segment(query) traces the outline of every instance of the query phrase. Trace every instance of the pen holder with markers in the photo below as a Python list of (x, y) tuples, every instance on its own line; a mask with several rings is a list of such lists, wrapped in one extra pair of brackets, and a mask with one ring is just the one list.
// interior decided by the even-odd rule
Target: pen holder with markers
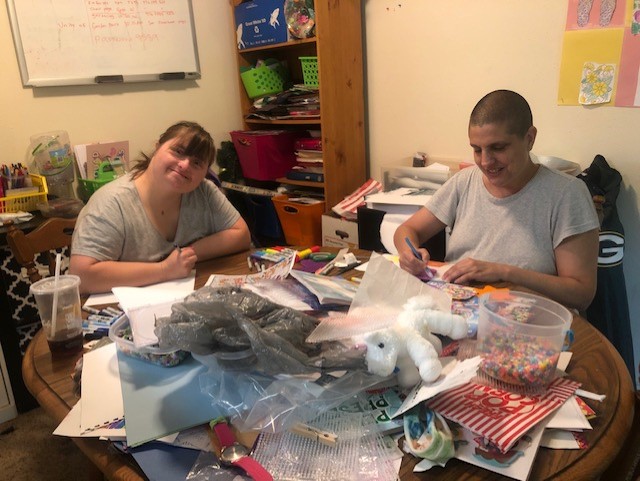
[(9, 191), (22, 188), (27, 187), (26, 182), (27, 175), (22, 174), (10, 175), (2, 174), (2, 179), (3, 191), (8, 193)]

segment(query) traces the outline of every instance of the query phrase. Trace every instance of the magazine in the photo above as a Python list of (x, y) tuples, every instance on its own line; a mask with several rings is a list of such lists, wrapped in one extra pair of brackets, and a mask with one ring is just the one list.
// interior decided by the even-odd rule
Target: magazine
[(358, 288), (358, 284), (336, 276), (323, 276), (297, 270), (291, 270), (290, 275), (303, 285), (317, 297), (320, 304), (350, 305)]

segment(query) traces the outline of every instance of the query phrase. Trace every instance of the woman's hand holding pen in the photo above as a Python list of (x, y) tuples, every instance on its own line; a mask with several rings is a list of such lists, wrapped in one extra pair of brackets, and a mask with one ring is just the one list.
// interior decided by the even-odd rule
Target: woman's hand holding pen
[(197, 261), (197, 256), (194, 249), (191, 246), (183, 247), (176, 246), (176, 247), (167, 258), (161, 261), (163, 272), (167, 279), (166, 280), (183, 278), (188, 276), (194, 268)]
[(408, 240), (405, 245), (398, 249), (400, 267), (405, 270), (416, 276), (424, 274), (427, 268), (427, 264), (430, 259), (429, 252), (423, 248), (415, 248)]

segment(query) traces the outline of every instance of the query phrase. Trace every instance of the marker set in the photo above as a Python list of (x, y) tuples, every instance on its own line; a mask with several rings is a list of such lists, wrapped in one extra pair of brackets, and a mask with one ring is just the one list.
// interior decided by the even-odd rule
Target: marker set
[(110, 307), (100, 309), (96, 309), (89, 306), (83, 306), (82, 309), (89, 314), (86, 320), (84, 320), (82, 325), (84, 334), (86, 339), (97, 339), (103, 337), (108, 336), (110, 326), (126, 314), (120, 310)]

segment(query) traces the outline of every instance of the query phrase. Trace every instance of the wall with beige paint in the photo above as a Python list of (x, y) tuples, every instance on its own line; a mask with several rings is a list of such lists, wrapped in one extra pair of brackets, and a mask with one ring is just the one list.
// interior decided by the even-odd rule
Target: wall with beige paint
[(0, 163), (25, 162), (30, 135), (53, 130), (67, 130), (72, 144), (129, 139), (131, 156), (153, 148), (156, 139), (170, 125), (179, 120), (193, 120), (201, 123), (212, 135), (217, 143), (229, 139), (228, 131), (242, 127), (239, 109), (239, 90), (234, 53), (235, 36), (232, 29), (231, 10), (228, 1), (192, 0), (202, 78), (197, 81), (174, 81), (104, 85), (30, 88), (22, 86), (5, 1), (0, 8), (0, 58), (4, 59), (3, 72), (0, 78), (0, 104), (2, 112), (0, 119)]

